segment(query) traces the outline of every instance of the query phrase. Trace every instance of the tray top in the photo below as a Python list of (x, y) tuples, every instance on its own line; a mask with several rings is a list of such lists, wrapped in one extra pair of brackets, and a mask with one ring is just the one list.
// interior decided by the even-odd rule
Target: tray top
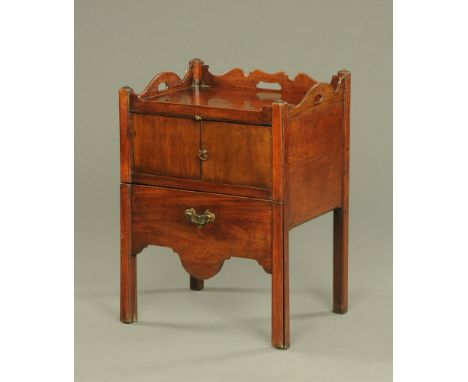
[(199, 86), (191, 86), (189, 87), (180, 89), (158, 95), (145, 99), (146, 102), (154, 102), (172, 104), (186, 105), (237, 110), (259, 111), (265, 107), (270, 107), (274, 101), (281, 100), (296, 106), (300, 102), (304, 95), (300, 93), (288, 93), (275, 90), (266, 89), (236, 88), (226, 88)]
[[(299, 73), (293, 79), (284, 72), (268, 73), (258, 70), (247, 73), (237, 67), (221, 75), (213, 75), (201, 59), (195, 59), (189, 62), (189, 68), (182, 79), (174, 72), (165, 72), (157, 74), (139, 95), (127, 87), (121, 89), (129, 94), (129, 111), (136, 113), (158, 113), (185, 116), (197, 116), (206, 119), (214, 119), (272, 125), (272, 104), (280, 100), (286, 103), (291, 113), (297, 113), (323, 103), (335, 101), (342, 99), (340, 85), (347, 72), (341, 71), (334, 75), (330, 83), (320, 83), (303, 73)], [(267, 84), (275, 84), (278, 89), (264, 88), (272, 86)]]

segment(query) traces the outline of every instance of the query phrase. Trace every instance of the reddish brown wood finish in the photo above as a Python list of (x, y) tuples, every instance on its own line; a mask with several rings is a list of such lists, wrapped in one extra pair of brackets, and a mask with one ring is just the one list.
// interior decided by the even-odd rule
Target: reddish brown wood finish
[[(246, 88), (230, 88), (228, 92), (224, 88), (199, 87), (201, 88), (193, 87), (184, 88), (174, 92), (166, 93), (146, 101), (146, 104), (152, 104), (161, 103), (179, 105), (196, 106), (201, 108), (227, 109), (239, 111), (259, 111), (264, 108), (271, 109), (272, 102), (282, 100), (291, 104), (299, 104), (302, 99), (303, 93), (288, 93), (270, 89)], [(271, 119), (264, 123), (271, 123)]]
[(121, 214), (120, 228), (121, 232), (120, 238), (121, 242), (121, 311), (120, 318), (122, 322), (129, 323), (137, 320), (137, 308), (136, 263), (136, 259), (132, 251), (131, 202), (131, 186), (127, 184), (121, 184), (120, 188), (121, 200), (120, 210)]
[(169, 117), (150, 115), (133, 114), (132, 120), (133, 130), (133, 172), (139, 173), (197, 179), (201, 179), (201, 165), (198, 156), (198, 152), (201, 138), (200, 131), (200, 124), (193, 119)]
[[(180, 257), (182, 264), (190, 276), (190, 289), (202, 291), (205, 279), (217, 274), (225, 260), (233, 256), (254, 259), (272, 276), (272, 346), (286, 350), (290, 344), (289, 313), (289, 266), (288, 243), (289, 229), (329, 211), (334, 211), (333, 238), (333, 312), (344, 313), (348, 307), (348, 261), (350, 72), (340, 71), (327, 83), (319, 83), (303, 73), (292, 79), (283, 72), (271, 74), (256, 70), (248, 74), (237, 68), (222, 75), (212, 75), (202, 60), (193, 59), (183, 79), (173, 72), (159, 73), (140, 95), (129, 88), (119, 90), (121, 160), (121, 321), (128, 322), (136, 321), (136, 255), (149, 245), (158, 245), (172, 248)], [(278, 83), (281, 90), (261, 89), (261, 83)], [(201, 218), (206, 209), (215, 214), (215, 221)], [(185, 210), (195, 208), (195, 219), (185, 217)], [(207, 149), (207, 158), (198, 155), (202, 149)], [(207, 223), (200, 228), (190, 220)]]
[[(137, 97), (142, 100), (147, 99), (163, 94), (188, 87), (192, 84), (193, 78), (193, 69), (192, 62), (190, 62), (189, 67), (184, 77), (184, 79), (180, 79), (178, 75), (172, 72), (164, 72), (159, 74), (155, 76), (144, 90)], [(163, 89), (159, 86), (163, 83)]]
[(342, 169), (342, 180), (341, 208), (334, 210), (334, 244), (333, 249), (334, 253), (333, 294), (333, 311), (336, 313), (345, 313), (348, 308), (348, 233), (349, 211), (349, 158), (350, 136), (350, 100), (351, 74), (347, 71), (340, 71), (339, 74), (343, 79), (344, 83), (344, 94), (343, 127), (342, 131), (343, 137), (342, 160), (343, 164)]
[(317, 82), (304, 73), (299, 73), (293, 80), (284, 72), (279, 72), (271, 74), (258, 70), (254, 70), (247, 75), (241, 68), (235, 68), (222, 75), (214, 75), (208, 71), (208, 65), (203, 65), (203, 71), (202, 82), (204, 85), (222, 88), (258, 88), (258, 84), (261, 82), (279, 84), (283, 93), (294, 92), (302, 94), (302, 96)]
[(285, 173), (286, 169), (285, 164), (285, 151), (287, 147), (285, 143), (285, 134), (284, 136), (286, 110), (287, 104), (278, 101), (273, 103), (272, 134), (273, 167), (272, 170), (272, 199), (278, 201), (285, 201)]
[(285, 191), (287, 171), (285, 164), (286, 151), (287, 147), (285, 135), (287, 104), (283, 102), (278, 101), (273, 104), (272, 128), (273, 140), (272, 138), (273, 156), (273, 181), (272, 192), (273, 200), (278, 200), (282, 203), (276, 203), (273, 212), (273, 219), (272, 223), (273, 231), (272, 264), (272, 346), (279, 349), (288, 349), (290, 345), (289, 320), (289, 267), (288, 230), (285, 219), (285, 212), (287, 209), (287, 205), (283, 203), (286, 197)]
[(245, 186), (222, 184), (224, 183), (213, 183), (199, 180), (150, 175), (151, 174), (144, 174), (134, 173), (132, 176), (134, 183), (139, 184), (160, 186), (172, 188), (181, 188), (190, 190), (231, 195), (235, 195), (254, 198), (266, 199), (270, 199), (271, 193), (271, 189), (267, 189)]
[(130, 135), (131, 127), (130, 129), (129, 106), (129, 100), (130, 96), (133, 91), (130, 87), (124, 87), (119, 90), (119, 111), (120, 133), (120, 162), (121, 182), (131, 182), (131, 156), (130, 152), (131, 148), (130, 141)]
[(289, 268), (288, 245), (288, 232), (284, 224), (284, 203), (275, 203), (273, 209), (273, 219), (272, 223), (273, 231), (272, 262), (272, 345), (277, 348), (282, 349), (287, 349), (290, 345), (289, 322)]
[(197, 86), (201, 83), (202, 73), (202, 67), (204, 64), (203, 60), (198, 59), (194, 59), (190, 61), (189, 65), (191, 69), (193, 80), (193, 85)]
[(259, 110), (250, 110), (223, 108), (215, 108), (199, 106), (195, 104), (176, 104), (152, 101), (140, 101), (136, 95), (130, 95), (130, 104), (131, 112), (135, 113), (150, 114), (157, 114), (188, 117), (192, 117), (195, 115), (199, 115), (205, 120), (227, 121), (232, 122), (267, 125), (271, 124), (271, 108), (265, 106)]
[(293, 227), (340, 206), (341, 202), (342, 182), (342, 153), (343, 107), (342, 102), (321, 104), (294, 115), (288, 119), (287, 124), (286, 166), (288, 173), (286, 184), (289, 204), (287, 220), (289, 227)]
[[(233, 256), (255, 259), (267, 272), (271, 274), (271, 227), (272, 203), (268, 201), (222, 195), (136, 185), (132, 185), (131, 199), (132, 219), (132, 237), (134, 253), (138, 252), (148, 245), (157, 245), (172, 248), (180, 257), (181, 263), (191, 276), (203, 280), (214, 276), (221, 268), (223, 262)], [(216, 215), (216, 220), (199, 228), (185, 217), (185, 209), (194, 208), (199, 215), (208, 210)]]
[(215, 182), (271, 189), (272, 169), (272, 156), (271, 131), (270, 127), (220, 122), (202, 121), (202, 148), (207, 150), (208, 158), (203, 164), (203, 180), (210, 182)]

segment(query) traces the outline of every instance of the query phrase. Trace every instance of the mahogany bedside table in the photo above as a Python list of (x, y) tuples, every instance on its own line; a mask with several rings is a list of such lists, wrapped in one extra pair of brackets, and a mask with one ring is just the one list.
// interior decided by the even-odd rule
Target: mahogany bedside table
[[(303, 73), (291, 79), (283, 72), (268, 74), (256, 69), (247, 75), (241, 69), (233, 69), (223, 75), (213, 75), (201, 60), (193, 59), (183, 79), (171, 72), (159, 73), (141, 94), (137, 94), (127, 86), (119, 90), (120, 121), (121, 191), (121, 321), (128, 323), (137, 320), (136, 255), (149, 245), (171, 247), (180, 257), (181, 263), (190, 276), (190, 288), (196, 290), (203, 289), (204, 281), (219, 272), (225, 260), (233, 256), (254, 259), (272, 276), (272, 345), (277, 348), (288, 349), (289, 338), (288, 233), (294, 227), (329, 211), (334, 213), (333, 280), (333, 312), (345, 313), (347, 309), (349, 139), (350, 92), (351, 77), (349, 71), (340, 71), (327, 83), (319, 83)], [(261, 88), (262, 83), (279, 84), (279, 90)]]

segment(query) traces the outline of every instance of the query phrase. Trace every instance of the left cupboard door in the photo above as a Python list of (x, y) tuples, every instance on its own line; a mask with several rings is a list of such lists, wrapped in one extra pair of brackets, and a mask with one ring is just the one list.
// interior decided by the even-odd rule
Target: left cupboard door
[(200, 145), (200, 123), (191, 118), (181, 118), (142, 114), (132, 114), (132, 157), (133, 173), (175, 177), (197, 179), (201, 179), (201, 162), (198, 156)]

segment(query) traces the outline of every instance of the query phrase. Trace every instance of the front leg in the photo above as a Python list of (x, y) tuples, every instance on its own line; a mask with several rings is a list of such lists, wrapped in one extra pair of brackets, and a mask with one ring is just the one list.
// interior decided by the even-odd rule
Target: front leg
[(131, 186), (127, 184), (121, 184), (121, 208), (120, 212), (121, 216), (120, 224), (121, 228), (121, 279), (120, 302), (120, 320), (125, 323), (130, 323), (137, 320), (137, 272), (136, 255), (132, 253), (131, 232)]
[(288, 349), (290, 345), (290, 329), (289, 306), (289, 282), (288, 259), (288, 232), (284, 229), (283, 212), (283, 204), (279, 203), (273, 207), (273, 236), (272, 259), (272, 346), (279, 349)]

